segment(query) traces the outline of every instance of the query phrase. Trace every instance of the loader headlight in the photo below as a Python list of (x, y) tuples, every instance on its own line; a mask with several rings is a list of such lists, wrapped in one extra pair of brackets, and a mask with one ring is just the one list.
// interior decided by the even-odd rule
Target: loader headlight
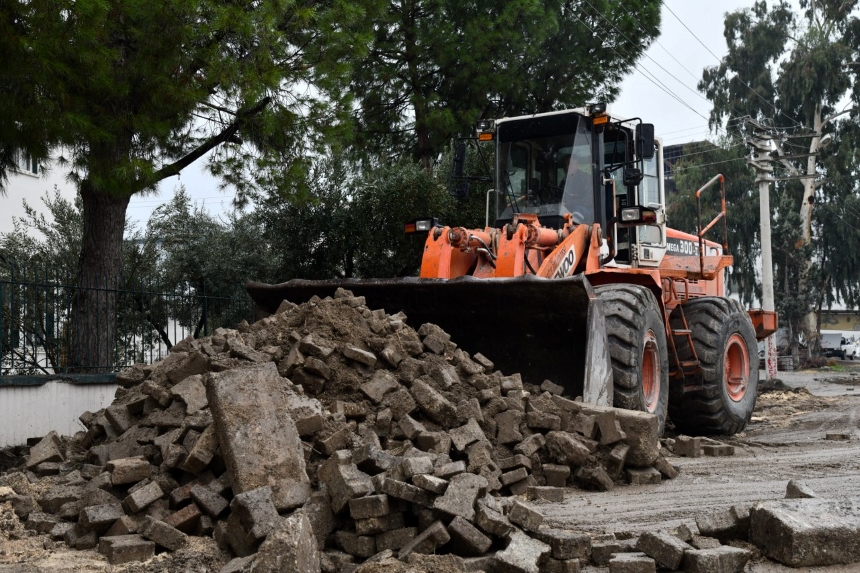
[(426, 232), (439, 225), (437, 219), (433, 218), (427, 218), (425, 219), (418, 219), (404, 224), (404, 232), (407, 234)]
[(657, 211), (652, 209), (644, 208), (641, 205), (627, 208), (621, 210), (619, 221), (621, 224), (628, 225), (647, 224), (654, 223), (657, 221)]

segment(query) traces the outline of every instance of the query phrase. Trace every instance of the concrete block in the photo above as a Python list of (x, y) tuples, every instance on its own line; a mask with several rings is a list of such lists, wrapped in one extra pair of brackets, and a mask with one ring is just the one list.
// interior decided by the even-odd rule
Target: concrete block
[(669, 479), (675, 479), (679, 475), (679, 471), (676, 467), (671, 464), (662, 456), (658, 456), (657, 460), (655, 461), (653, 466), (664, 478)]
[(417, 534), (417, 528), (413, 527), (403, 527), (381, 533), (375, 536), (377, 552), (386, 551), (393, 551), (398, 550), (410, 544), (415, 538)]
[(278, 526), (279, 518), (277, 510), (274, 504), (272, 491), (269, 486), (265, 486), (236, 495), (230, 503), (232, 515), (237, 516), (242, 526), (254, 539), (259, 540), (264, 538)]
[(540, 573), (540, 564), (544, 558), (550, 554), (551, 550), (550, 546), (519, 531), (514, 531), (510, 536), (509, 544), (504, 550), (497, 552), (495, 556), (497, 564), (505, 570), (515, 573)]
[(456, 554), (466, 556), (478, 556), (487, 552), (490, 548), (492, 544), (492, 540), (484, 534), (473, 525), (458, 515), (451, 522), (448, 526), (447, 530), (451, 538), (451, 546)]
[(381, 403), (386, 393), (402, 388), (394, 376), (386, 370), (376, 370), (371, 380), (362, 384), (359, 388), (362, 392), (376, 404)]
[(575, 466), (580, 466), (587, 460), (591, 453), (587, 447), (581, 442), (579, 437), (571, 433), (560, 431), (551, 431), (546, 436), (546, 449), (553, 458), (560, 463)]
[(202, 375), (198, 374), (186, 378), (171, 388), (170, 391), (171, 395), (183, 401), (186, 405), (186, 414), (191, 415), (208, 406), (208, 401)]
[(514, 447), (514, 452), (529, 457), (543, 447), (546, 443), (546, 439), (543, 434), (537, 433), (529, 436), (524, 439)]
[(432, 474), (434, 471), (433, 460), (428, 456), (416, 456), (403, 458), (400, 467), (404, 478), (409, 479), (416, 475), (423, 474)]
[(444, 495), (436, 498), (431, 507), (452, 516), (460, 516), (469, 521), (473, 521), (475, 516), (475, 501), (486, 493), (488, 484), (487, 479), (483, 477), (468, 473), (463, 473), (454, 476), (449, 480), (449, 485)]
[(125, 515), (122, 506), (118, 503), (97, 505), (84, 508), (79, 514), (78, 524), (84, 532), (88, 532), (93, 531), (99, 534), (108, 530), (113, 523)]
[(761, 548), (766, 556), (792, 567), (812, 567), (860, 562), (860, 497), (839, 499), (800, 499), (760, 502), (751, 509), (750, 541)]
[(437, 548), (446, 544), (450, 541), (450, 536), (444, 524), (440, 521), (436, 521), (423, 531), (418, 534), (411, 542), (398, 551), (398, 560), (405, 561), (413, 553), (433, 554)]
[(591, 557), (592, 543), (591, 538), (589, 534), (559, 529), (542, 527), (531, 535), (545, 543), (549, 544), (551, 548), (551, 556), (555, 559), (564, 561), (573, 559), (586, 561)]
[(608, 564), (610, 573), (656, 573), (656, 565), (654, 560), (643, 553), (636, 552), (634, 553), (618, 553), (612, 556)]
[(151, 482), (143, 487), (138, 489), (129, 495), (123, 500), (122, 504), (125, 510), (130, 514), (137, 513), (163, 497), (164, 493), (157, 482)]
[(475, 522), (483, 531), (501, 537), (508, 535), (514, 528), (508, 519), (501, 513), (479, 503), (476, 512)]
[(632, 485), (656, 484), (660, 484), (662, 480), (662, 476), (660, 472), (652, 467), (650, 468), (644, 468), (640, 469), (636, 468), (628, 468), (625, 470), (627, 481)]
[(443, 464), (435, 469), (434, 474), (437, 477), (449, 480), (454, 476), (465, 472), (467, 468), (465, 461), (457, 461)]
[(513, 523), (520, 526), (524, 529), (534, 532), (538, 531), (543, 520), (543, 516), (538, 512), (533, 510), (526, 505), (514, 499), (507, 517)]
[(372, 556), (376, 553), (376, 541), (374, 536), (359, 536), (352, 532), (340, 530), (336, 532), (335, 536), (337, 544), (343, 551), (353, 556), (365, 559)]
[(274, 363), (269, 362), (248, 367), (210, 374), (207, 380), (207, 395), (221, 449), (235, 495), (266, 485), (275, 486), (287, 481), (294, 483), (308, 482), (302, 445), (294, 423), (289, 413), (283, 382)]
[(412, 396), (418, 406), (427, 417), (445, 428), (454, 428), (457, 424), (457, 418), (456, 407), (442, 394), (433, 388), (430, 384), (419, 378), (413, 382), (411, 389)]
[(223, 497), (203, 485), (195, 485), (190, 490), (190, 496), (201, 510), (212, 517), (216, 518), (229, 506), (229, 502)]
[(682, 435), (675, 438), (674, 453), (683, 457), (690, 457), (694, 458), (703, 456), (702, 447), (702, 442), (701, 437), (691, 437)]
[(531, 411), (526, 413), (526, 422), (529, 427), (533, 429), (554, 430), (561, 430), (561, 417), (551, 413), (536, 411)]
[(735, 447), (728, 444), (704, 444), (702, 447), (702, 451), (705, 456), (721, 457), (728, 456), (733, 456), (735, 452)]
[(611, 491), (614, 487), (614, 483), (602, 466), (596, 466), (591, 468), (582, 467), (576, 472), (575, 476), (584, 486), (596, 489), (600, 491)]
[(122, 535), (110, 537), (103, 537), (99, 540), (98, 551), (106, 557), (111, 565), (118, 565), (135, 561), (145, 561), (151, 559), (154, 555), (155, 547), (155, 543), (146, 539), (140, 535), (132, 534), (130, 535)]
[(377, 535), (389, 531), (405, 527), (405, 520), (403, 512), (394, 512), (383, 516), (375, 517), (371, 517), (364, 519), (359, 519), (354, 522), (355, 526), (355, 533), (360, 536)]
[(559, 503), (563, 502), (565, 489), (563, 487), (541, 486), (529, 486), (527, 490), (527, 499), (530, 501), (537, 501), (554, 502)]
[(187, 542), (187, 536), (182, 532), (162, 521), (147, 517), (141, 528), (141, 532), (143, 536), (161, 546), (171, 551), (175, 551), (184, 547)]
[(498, 478), (502, 485), (509, 485), (516, 482), (527, 479), (526, 478), (529, 474), (527, 468), (521, 467), (514, 470), (504, 473)]
[(277, 573), (288, 571), (315, 573), (320, 571), (320, 563), (319, 554), (311, 523), (306, 515), (299, 511), (289, 517), (280, 519), (276, 527), (268, 535), (258, 551), (253, 567), (255, 573)]
[(63, 462), (64, 458), (61, 451), (62, 442), (56, 431), (51, 431), (38, 442), (35, 446), (31, 447), (29, 455), (26, 464), (27, 469), (32, 470), (43, 463), (48, 462)]
[(496, 439), (500, 444), (511, 444), (521, 442), (523, 438), (520, 428), (524, 416), (523, 412), (516, 410), (507, 410), (496, 415), (494, 419), (496, 423), (497, 432)]
[[(418, 487), (404, 482), (388, 478), (385, 478), (381, 484), (380, 491), (388, 496), (429, 508), (434, 507), (433, 495)], [(470, 474), (461, 474), (464, 475), (472, 475)]]
[(565, 487), (567, 480), (570, 475), (571, 471), (570, 467), (566, 465), (548, 464), (543, 464), (542, 468), (544, 476), (546, 480), (547, 486), (554, 487)]
[(817, 497), (812, 489), (804, 482), (796, 480), (790, 480), (787, 485), (785, 499), (809, 499)]
[(532, 462), (529, 458), (521, 454), (517, 454), (513, 456), (499, 459), (498, 464), (499, 468), (503, 471), (508, 471), (522, 467), (531, 470), (532, 468)]
[(219, 445), (215, 424), (210, 424), (202, 433), (196, 441), (185, 459), (179, 468), (194, 474), (198, 475), (205, 470), (212, 460)]
[(350, 499), (361, 497), (372, 494), (375, 489), (369, 475), (360, 471), (355, 464), (342, 465), (331, 460), (320, 468), (318, 474), (319, 478), (327, 487), (331, 500), (332, 511), (339, 513), (345, 510)]
[(683, 561), (684, 572), (692, 573), (739, 573), (744, 571), (746, 565), (752, 556), (751, 552), (743, 549), (727, 546), (711, 549), (691, 550), (686, 552)]
[(190, 534), (194, 531), (199, 521), (202, 514), (199, 508), (193, 502), (178, 511), (174, 512), (163, 520), (167, 524), (185, 533)]
[(655, 560), (657, 564), (663, 567), (674, 570), (679, 568), (683, 559), (685, 552), (693, 549), (690, 545), (668, 532), (654, 532), (646, 531), (637, 539), (636, 549), (642, 552)]
[(71, 548), (79, 550), (92, 549), (96, 547), (98, 542), (98, 537), (96, 531), (85, 531), (85, 527), (78, 523), (67, 529), (64, 534), (63, 538), (67, 545)]
[(434, 476), (432, 475), (421, 474), (412, 476), (412, 481), (414, 485), (434, 494), (440, 495), (444, 493), (448, 486), (448, 481)]
[(142, 458), (132, 457), (134, 458), (124, 458), (109, 461), (106, 465), (106, 469), (111, 473), (111, 480), (114, 485), (120, 485), (134, 483), (150, 477), (153, 469), (150, 463)]
[(476, 442), (483, 441), (487, 441), (486, 436), (475, 418), (470, 418), (466, 424), (458, 428), (451, 430), (448, 433), (451, 438), (453, 445), (457, 451), (464, 451), (466, 447)]
[(44, 534), (49, 533), (55, 527), (59, 520), (56, 516), (38, 511), (30, 511), (26, 517), (25, 528), (29, 530)]
[(750, 511), (748, 506), (737, 505), (730, 508), (716, 511), (696, 516), (696, 523), (701, 535), (714, 537), (723, 541), (731, 539), (740, 539), (745, 540), (749, 538), (750, 518)]
[(351, 517), (357, 520), (383, 516), (389, 514), (391, 511), (387, 494), (374, 495), (357, 498), (349, 499), (349, 509)]

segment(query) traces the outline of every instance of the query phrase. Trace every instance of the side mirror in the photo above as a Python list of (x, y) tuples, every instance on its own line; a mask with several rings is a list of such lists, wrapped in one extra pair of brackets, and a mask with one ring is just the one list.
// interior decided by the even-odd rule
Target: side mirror
[(461, 142), (455, 145), (453, 163), (453, 178), (460, 178), (464, 177), (466, 160), (466, 142)]
[(644, 175), (641, 170), (637, 168), (628, 167), (623, 170), (623, 183), (625, 187), (636, 186), (644, 179)]
[(635, 149), (637, 157), (641, 159), (651, 159), (654, 155), (655, 150), (654, 149), (654, 124), (640, 124), (636, 126), (635, 141)]

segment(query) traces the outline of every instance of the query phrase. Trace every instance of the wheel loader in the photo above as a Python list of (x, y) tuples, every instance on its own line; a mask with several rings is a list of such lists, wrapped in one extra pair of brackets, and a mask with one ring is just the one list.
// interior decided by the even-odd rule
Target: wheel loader
[[(441, 225), (434, 220), (418, 220), (407, 226), (410, 230), (427, 233), (419, 278), (312, 281), (296, 279), (277, 285), (247, 283), (260, 317), (275, 311), (283, 299), (298, 303), (346, 288), (367, 299), (367, 305), (393, 313), (404, 311), (413, 327), (428, 321), (443, 327), (465, 351), (483, 353), (504, 373), (520, 372), (524, 380), (537, 385), (548, 379), (587, 402), (655, 413), (661, 432), (668, 416), (678, 431), (690, 434), (732, 434), (743, 430), (753, 411), (758, 379), (757, 341), (776, 331), (776, 313), (744, 310), (737, 301), (726, 296), (724, 270), (733, 263), (726, 241), (726, 205), (723, 176), (718, 175), (696, 193), (699, 209), (698, 230), (689, 234), (666, 226), (663, 149), (651, 123), (613, 117), (601, 103), (584, 108), (479, 122), (476, 139), (495, 150), (494, 188), (488, 194), (488, 224), (483, 230)], [(717, 216), (703, 227), (701, 219), (702, 200), (719, 207)], [(461, 142), (455, 153), (455, 176), (464, 176), (465, 148)], [(704, 238), (722, 229), (722, 242)]]

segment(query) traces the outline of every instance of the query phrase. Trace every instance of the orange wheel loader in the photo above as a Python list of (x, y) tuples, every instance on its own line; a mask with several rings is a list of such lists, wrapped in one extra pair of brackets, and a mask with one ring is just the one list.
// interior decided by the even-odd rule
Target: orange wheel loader
[[(248, 282), (247, 288), (257, 304), (258, 317), (274, 312), (284, 299), (299, 303), (315, 295), (326, 297), (342, 286), (367, 299), (368, 305), (394, 313), (403, 310), (414, 327), (428, 321), (443, 327), (464, 350), (484, 353), (504, 373), (520, 372), (524, 380), (537, 385), (549, 379), (587, 402), (655, 413), (661, 432), (668, 416), (679, 431), (690, 434), (732, 434), (743, 430), (754, 408), (758, 378), (757, 341), (776, 330), (776, 314), (760, 311), (747, 312), (725, 293), (724, 269), (733, 263), (726, 242), (726, 206), (722, 175), (718, 175), (696, 193), (699, 203), (699, 228), (693, 235), (666, 227), (662, 146), (651, 124), (611, 117), (603, 103), (585, 108), (479, 122), (477, 140), (492, 143), (495, 151), (495, 224), (479, 230), (416, 222), (427, 234), (419, 278), (310, 281), (297, 279), (277, 285)], [(719, 213), (711, 223), (701, 225), (701, 201), (720, 201)], [(455, 152), (455, 175), (463, 175), (464, 143)], [(722, 243), (703, 238), (717, 226), (722, 230)]]

